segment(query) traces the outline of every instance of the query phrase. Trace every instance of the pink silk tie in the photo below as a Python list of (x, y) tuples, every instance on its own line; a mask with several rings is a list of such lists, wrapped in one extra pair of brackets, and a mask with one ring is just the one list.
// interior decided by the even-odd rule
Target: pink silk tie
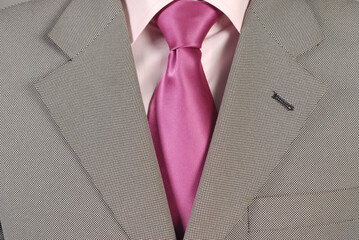
[(149, 107), (148, 118), (152, 137), (164, 185), (173, 223), (178, 239), (182, 239), (188, 222), (212, 135), (217, 116), (217, 111), (201, 63), (201, 53), (200, 49), (203, 41), (208, 32), (219, 16), (219, 11), (203, 1), (180, 0), (167, 5), (156, 17), (157, 25), (161, 30), (169, 46), (170, 51), (167, 68), (164, 74), (156, 88)]

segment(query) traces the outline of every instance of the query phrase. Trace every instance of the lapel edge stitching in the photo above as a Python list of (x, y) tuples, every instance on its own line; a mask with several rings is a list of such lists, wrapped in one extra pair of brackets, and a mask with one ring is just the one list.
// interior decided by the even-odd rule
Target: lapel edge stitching
[(113, 21), (123, 10), (122, 8), (119, 8), (119, 11), (115, 13), (114, 14), (105, 25), (102, 29), (98, 31), (98, 33), (94, 36), (92, 38), (87, 44), (83, 46), (78, 50), (73, 53), (71, 51), (67, 51), (66, 47), (52, 34), (54, 34), (53, 30), (54, 30), (56, 25), (48, 32), (47, 36), (64, 52), (70, 57), (70, 61), (75, 58), (83, 52), (100, 36), (105, 32)]
[(282, 44), (280, 42), (267, 28), (263, 23), (261, 20), (261, 19), (257, 13), (254, 9), (253, 6), (250, 6), (248, 7), (251, 11), (256, 17), (260, 24), (261, 24), (265, 31), (281, 48), (293, 58), (295, 59), (296, 57), (301, 55), (310, 50), (316, 46), (317, 46), (326, 38), (323, 32), (324, 31), (320, 31), (321, 38), (320, 39), (317, 43), (313, 44), (312, 44), (308, 47), (304, 49), (299, 53), (296, 55), (292, 53)]

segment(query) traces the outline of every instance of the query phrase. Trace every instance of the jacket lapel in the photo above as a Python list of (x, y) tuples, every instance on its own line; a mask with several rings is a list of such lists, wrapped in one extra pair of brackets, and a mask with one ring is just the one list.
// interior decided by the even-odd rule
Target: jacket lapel
[(160, 173), (155, 154), (137, 79), (124, 15), (119, 0), (75, 0), (69, 5), (48, 36), (70, 57), (71, 61), (37, 82), (35, 86), (54, 121), (76, 156), (116, 220), (129, 239), (175, 239), (175, 235)]
[(295, 144), (295, 139), (311, 113), (327, 89), (326, 85), (308, 72), (296, 62), (295, 57), (307, 51), (323, 40), (323, 35), (311, 11), (304, 0), (253, 0), (247, 12), (228, 81), (205, 165), (186, 233), (185, 239), (223, 239), (244, 238), (247, 224), (246, 216), (248, 206), (284, 156), (291, 143)]

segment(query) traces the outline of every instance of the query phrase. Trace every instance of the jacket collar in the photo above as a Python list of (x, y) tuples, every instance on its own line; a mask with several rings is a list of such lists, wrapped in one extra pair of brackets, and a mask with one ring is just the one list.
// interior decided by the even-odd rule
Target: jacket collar
[[(101, 35), (113, 20), (119, 15), (123, 15), (123, 8), (121, 2), (118, 0), (73, 0), (69, 5), (51, 30), (48, 34), (48, 37), (71, 58), (75, 57), (87, 48), (97, 37)], [(122, 21), (126, 20), (121, 16), (123, 18)]]
[(283, 48), (291, 55), (295, 57), (309, 50), (323, 40), (324, 40), (324, 35), (309, 5), (303, 0), (285, 1), (287, 0), (253, 0), (250, 8), (251, 12), (258, 18), (258, 20), (269, 35)]
[[(73, 0), (48, 35), (71, 59), (68, 63), (36, 82), (35, 86), (54, 121), (108, 207), (120, 227), (129, 239), (175, 239), (173, 227), (161, 178), (136, 75), (125, 17), (119, 0)], [(230, 236), (241, 237), (246, 235), (246, 210), (275, 167), (284, 160), (286, 152), (295, 141), (327, 87), (296, 62), (295, 57), (307, 51), (325, 39), (309, 7), (304, 0), (252, 0), (246, 15), (240, 39), (236, 51), (210, 147), (186, 233), (184, 239), (223, 239)], [(295, 107), (294, 111), (289, 111), (278, 101), (272, 98), (273, 91)]]

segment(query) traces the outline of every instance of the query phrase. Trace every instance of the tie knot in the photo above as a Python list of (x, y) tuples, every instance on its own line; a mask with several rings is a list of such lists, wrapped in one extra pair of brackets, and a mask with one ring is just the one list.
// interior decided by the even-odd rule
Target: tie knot
[(202, 1), (184, 0), (179, 0), (171, 3), (164, 8), (157, 16), (157, 24), (164, 36), (169, 46), (170, 50), (174, 50), (181, 47), (188, 47), (201, 48), (202, 43), (208, 32), (213, 25), (218, 20), (219, 11), (207, 3)]

